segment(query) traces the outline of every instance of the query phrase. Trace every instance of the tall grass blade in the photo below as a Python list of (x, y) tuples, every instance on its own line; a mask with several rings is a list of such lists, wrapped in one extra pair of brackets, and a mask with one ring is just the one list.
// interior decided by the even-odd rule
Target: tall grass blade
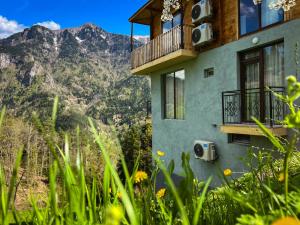
[(93, 133), (95, 140), (103, 154), (104, 159), (109, 168), (114, 179), (121, 193), (122, 197), (122, 201), (124, 205), (128, 215), (131, 225), (137, 225), (139, 224), (136, 213), (135, 212), (133, 206), (127, 193), (119, 177), (117, 172), (113, 166), (112, 164), (109, 156), (99, 135), (98, 134), (93, 122), (89, 117), (89, 123)]
[(52, 113), (52, 118), (51, 116), (52, 122), (51, 120), (52, 124), (52, 128), (54, 132), (55, 131), (57, 116), (58, 109), (58, 105), (59, 99), (57, 95), (54, 100), (53, 108)]
[(5, 105), (1, 111), (0, 118), (0, 127), (1, 129), (4, 120), (6, 109)]
[(256, 119), (257, 118), (252, 117), (252, 119), (259, 127), (263, 133), (272, 143), (276, 148), (278, 148), (279, 151), (283, 153), (285, 152), (285, 148), (284, 147), (280, 142), (274, 135), (275, 134), (272, 134), (270, 130), (265, 127), (261, 122)]
[(206, 194), (208, 190), (208, 188), (212, 180), (212, 177), (210, 177), (207, 181), (203, 190), (201, 194), (201, 197), (199, 198), (197, 208), (194, 214), (193, 221), (193, 225), (197, 225), (199, 221), (200, 215), (203, 205), (204, 202), (206, 197)]
[(190, 223), (185, 209), (182, 200), (181, 200), (177, 191), (175, 185), (172, 180), (170, 174), (169, 174), (167, 169), (161, 161), (156, 157), (156, 161), (159, 167), (163, 173), (165, 177), (166, 181), (169, 186), (174, 197), (178, 207), (181, 214), (182, 220), (182, 224), (185, 225), (190, 225)]

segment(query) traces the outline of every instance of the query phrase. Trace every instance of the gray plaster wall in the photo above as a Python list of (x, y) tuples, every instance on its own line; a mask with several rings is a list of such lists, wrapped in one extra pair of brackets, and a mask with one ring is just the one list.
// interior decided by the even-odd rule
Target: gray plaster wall
[[(165, 70), (156, 72), (151, 74), (152, 92), (153, 145), (153, 151), (161, 150), (166, 152), (165, 161), (167, 164), (173, 158), (176, 164), (175, 173), (181, 175), (181, 152), (189, 152), (191, 156), (191, 166), (196, 176), (200, 179), (206, 179), (210, 176), (214, 177), (213, 185), (218, 185), (220, 182), (217, 175), (225, 168), (230, 168), (235, 172), (246, 172), (246, 168), (240, 159), (246, 156), (249, 146), (245, 146), (236, 144), (229, 144), (227, 134), (221, 133), (219, 129), (222, 122), (222, 105), (221, 92), (239, 89), (239, 65), (238, 52), (257, 47), (279, 40), (284, 40), (285, 50), (285, 75), (295, 74), (296, 69), (295, 56), (295, 44), (300, 41), (300, 20), (298, 19), (265, 30), (243, 38), (215, 49), (201, 53), (197, 58), (179, 65), (175, 65)], [(179, 69), (185, 69), (185, 120), (165, 120), (162, 116), (161, 75), (168, 72), (175, 71)], [(215, 142), (219, 158), (215, 163), (210, 163), (198, 160), (194, 158), (193, 147), (194, 140), (205, 140)], [(251, 139), (251, 145), (269, 148), (271, 144), (263, 137), (253, 137)], [(215, 75), (208, 78), (204, 78), (204, 69), (214, 67)], [(251, 42), (254, 37), (259, 38), (259, 43), (255, 45)]]

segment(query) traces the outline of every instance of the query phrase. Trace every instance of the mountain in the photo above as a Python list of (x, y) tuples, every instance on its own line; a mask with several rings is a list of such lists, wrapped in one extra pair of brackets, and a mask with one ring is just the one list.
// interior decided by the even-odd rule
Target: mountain
[(146, 44), (150, 41), (150, 37), (148, 36), (139, 35), (135, 35), (134, 38), (136, 40), (144, 44)]
[[(112, 120), (118, 125), (141, 119), (145, 116), (146, 106), (150, 96), (149, 80), (147, 78), (135, 77), (130, 74), (130, 36), (110, 33), (92, 24), (86, 24), (80, 27), (53, 31), (38, 25), (34, 26), (0, 41), (0, 105), (6, 105), (11, 113), (17, 116), (29, 117), (33, 111), (38, 111), (42, 116), (48, 116), (51, 109), (54, 96), (59, 96), (61, 105), (60, 112), (61, 116), (61, 123), (68, 127), (75, 122), (81, 121), (83, 116), (90, 116), (95, 119), (105, 121)], [(135, 39), (134, 45), (139, 47), (142, 43)]]

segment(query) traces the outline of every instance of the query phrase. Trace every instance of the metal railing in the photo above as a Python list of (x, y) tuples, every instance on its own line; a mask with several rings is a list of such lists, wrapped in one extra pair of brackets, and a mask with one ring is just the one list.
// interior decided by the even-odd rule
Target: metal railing
[(131, 68), (134, 69), (147, 63), (164, 56), (181, 49), (186, 49), (191, 50), (193, 49), (192, 40), (192, 32), (193, 26), (189, 25), (178, 25), (170, 30), (158, 36), (146, 44), (133, 50), (131, 54)]
[(262, 122), (271, 126), (278, 125), (280, 120), (281, 122), (284, 118), (285, 112), (285, 107), (284, 103), (274, 96), (274, 92), (282, 95), (285, 91), (284, 87), (270, 87), (270, 89), (263, 90), (259, 88), (241, 90), (227, 91), (222, 93), (222, 102), (223, 124), (234, 124), (249, 123), (253, 123), (252, 116), (258, 119)]

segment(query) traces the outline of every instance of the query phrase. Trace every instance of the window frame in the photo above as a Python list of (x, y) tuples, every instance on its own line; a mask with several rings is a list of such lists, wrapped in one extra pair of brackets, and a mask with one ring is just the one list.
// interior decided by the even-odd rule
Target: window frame
[[(252, 49), (239, 52), (239, 81), (240, 89), (242, 93), (243, 96), (246, 89), (245, 86), (245, 67), (248, 63), (257, 62), (258, 62), (260, 67), (259, 70), (259, 88), (262, 97), (263, 95), (265, 87), (265, 78), (266, 74), (264, 72), (265, 65), (264, 56), (264, 49), (268, 47), (276, 45), (283, 44), (283, 48), (285, 45), (284, 39), (280, 39)], [(265, 104), (265, 98), (261, 97), (260, 102), (261, 107), (260, 108), (260, 117), (261, 115), (260, 121), (264, 122), (265, 118), (265, 110), (264, 112)], [(254, 52), (258, 52), (258, 56), (253, 57), (249, 59), (244, 59), (245, 54), (253, 53)], [(244, 100), (242, 97), (241, 102), (242, 112), (245, 111), (244, 110)], [(241, 118), (243, 122), (249, 122), (251, 121), (246, 121), (244, 117), (246, 117), (242, 113)]]
[[(181, 14), (181, 21), (183, 21), (184, 14), (181, 10), (177, 10), (177, 11), (173, 13), (173, 17), (171, 21), (172, 25), (172, 28), (170, 29), (171, 31), (174, 27), (174, 17), (175, 17), (179, 14)], [(165, 22), (161, 21), (161, 32), (159, 33), (164, 34), (163, 30), (163, 26)], [(183, 24), (178, 24), (180, 25), (176, 25), (175, 27), (181, 25)]]
[[(250, 135), (238, 134), (228, 134), (228, 144), (235, 144), (249, 146), (251, 143), (251, 137)], [(241, 137), (245, 137), (244, 139)], [(247, 136), (247, 141), (246, 139)]]
[[(184, 76), (185, 76), (185, 71), (183, 68), (171, 72), (165, 73), (161, 75), (162, 91), (162, 110), (163, 108), (162, 114), (162, 118), (165, 120), (185, 120), (185, 88), (183, 90), (184, 101), (183, 105), (184, 109), (183, 118), (178, 118), (177, 115), (177, 102), (176, 91), (177, 89), (175, 76), (176, 72), (183, 71), (184, 71)], [(167, 92), (166, 94), (167, 89), (166, 84), (166, 79), (167, 75), (169, 75), (172, 74), (173, 76), (173, 80), (174, 84), (173, 85), (174, 103), (174, 118), (167, 118), (166, 113), (167, 115), (166, 104), (166, 98)], [(185, 83), (184, 82), (184, 87), (185, 87)], [(185, 81), (185, 77), (184, 77), (184, 81)]]
[(264, 30), (281, 24), (285, 22), (285, 15), (283, 15), (283, 20), (277, 22), (269, 25), (267, 26), (262, 27), (262, 13), (261, 4), (257, 4), (259, 17), (258, 20), (259, 21), (258, 28), (259, 26), (258, 30), (257, 30), (243, 34), (241, 34), (241, 12), (240, 8), (241, 0), (239, 0), (237, 1), (238, 7), (238, 36), (239, 38), (254, 34)]

